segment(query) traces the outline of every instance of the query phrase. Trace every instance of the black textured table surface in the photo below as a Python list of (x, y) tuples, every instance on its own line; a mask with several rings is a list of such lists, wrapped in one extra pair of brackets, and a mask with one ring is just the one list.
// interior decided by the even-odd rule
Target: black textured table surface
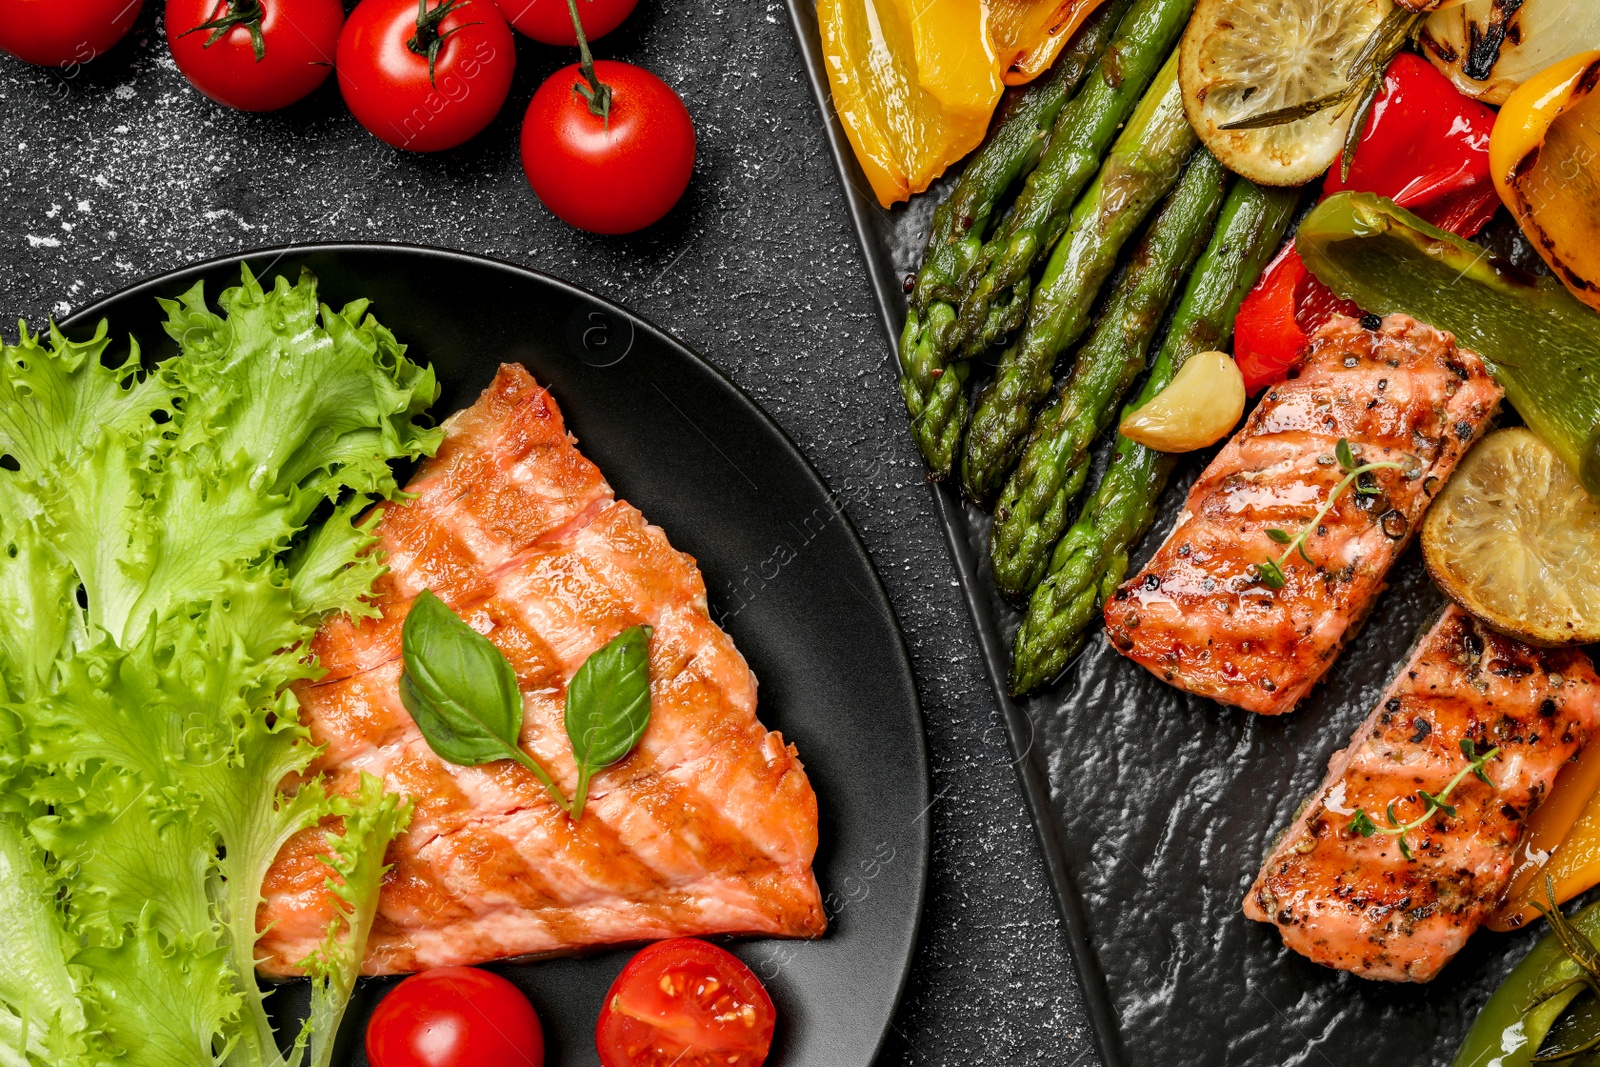
[(670, 331), (733, 377), (793, 436), (846, 504), (884, 579), (913, 655), (926, 720), (934, 796), (929, 894), (913, 973), (880, 1062), (897, 1065), (1088, 1064), (1094, 1059), (1066, 946), (959, 591), (902, 418), (882, 332), (789, 22), (778, 0), (644, 0), (624, 28), (597, 43), (596, 55), (640, 62), (680, 91), (701, 138), (695, 176), (685, 200), (662, 223), (632, 238), (595, 238), (570, 229), (543, 210), (523, 178), (516, 150), (521, 113), (541, 79), (574, 56), (519, 39), (517, 77), (504, 112), (491, 128), (463, 148), (432, 157), (403, 154), (376, 141), (349, 117), (331, 80), (309, 100), (272, 116), (228, 112), (197, 95), (175, 69), (158, 26), (159, 0), (151, 0), (125, 44), (69, 77), (0, 57), (0, 323), (24, 317), (37, 327), (150, 274), (244, 248), (321, 240), (406, 241), (486, 254), (551, 273), (626, 305)]

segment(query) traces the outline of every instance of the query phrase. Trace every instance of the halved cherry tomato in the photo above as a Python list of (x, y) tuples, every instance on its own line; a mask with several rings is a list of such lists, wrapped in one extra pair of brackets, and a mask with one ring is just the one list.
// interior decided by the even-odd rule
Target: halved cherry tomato
[(543, 1067), (544, 1045), (541, 1025), (530, 1003), (511, 982), (490, 972), (470, 967), (446, 967), (411, 975), (387, 994), (373, 1013), (366, 1034), (366, 1054), (372, 1067)]
[(600, 82), (611, 89), (609, 116), (596, 114), (578, 87), (588, 86), (578, 64), (557, 71), (537, 90), (527, 110), (521, 135), (521, 157), (529, 183), (545, 206), (569, 224), (593, 233), (620, 234), (636, 231), (659, 220), (681, 198), (693, 173), (696, 139), (692, 120), (678, 95), (656, 76), (638, 66), (616, 61), (596, 61), (593, 69)]
[(337, 64), (340, 88), (352, 113), (369, 132), (395, 147), (420, 152), (440, 151), (460, 145), (483, 130), (499, 112), (509, 92), (515, 65), (514, 37), (493, 0), (420, 0), (391, 0), (363, 0), (350, 15), (337, 45)]
[(201, 93), (223, 105), (247, 111), (269, 111), (288, 106), (314, 91), (333, 71), (336, 50), (345, 15), (342, 0), (168, 0), (165, 16), (169, 47), (180, 70)]
[(138, 16), (143, 0), (0, 0), (0, 49), (26, 62), (47, 66), (69, 66), (88, 62), (108, 50), (124, 37)]
[(641, 951), (629, 962), (611, 986), (595, 1032), (602, 1067), (758, 1067), (765, 1061), (772, 1041), (776, 1013), (771, 1000), (758, 978), (735, 956), (702, 940), (683, 938), (656, 943)]
[[(571, 47), (578, 44), (567, 0), (496, 0), (502, 12), (515, 29), (533, 39), (546, 44)], [(593, 41), (611, 32), (623, 23), (636, 6), (639, 0), (577, 0), (577, 6), (587, 40)]]

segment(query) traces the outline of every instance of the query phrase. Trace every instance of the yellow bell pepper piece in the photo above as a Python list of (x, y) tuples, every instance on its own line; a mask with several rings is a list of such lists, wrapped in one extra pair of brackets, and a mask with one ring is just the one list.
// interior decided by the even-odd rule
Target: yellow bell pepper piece
[(1600, 52), (1587, 52), (1563, 60), (1525, 82), (1507, 100), (1496, 121), (1490, 144), (1490, 172), (1502, 199), (1541, 256), (1578, 299), (1600, 310), (1600, 92), (1594, 91), (1600, 79)]
[(1504, 931), (1519, 928), (1540, 915), (1534, 904), (1546, 904), (1546, 876), (1554, 877), (1557, 901), (1564, 903), (1600, 882), (1600, 775), (1600, 739), (1595, 739), (1583, 749), (1577, 759), (1562, 769), (1545, 800), (1530, 815), (1522, 841), (1515, 854), (1517, 867), (1503, 904), (1487, 923), (1490, 929)]
[(818, 0), (818, 19), (835, 110), (880, 203), (886, 207), (923, 190), (950, 165), (980, 144), (1001, 92), (1000, 61), (990, 41), (987, 8), (983, 0)]
[(1050, 68), (1066, 43), (1082, 23), (1099, 7), (1103, 0), (992, 0), (990, 7), (990, 31), (1002, 65), (1004, 82), (1008, 85), (1025, 84)]

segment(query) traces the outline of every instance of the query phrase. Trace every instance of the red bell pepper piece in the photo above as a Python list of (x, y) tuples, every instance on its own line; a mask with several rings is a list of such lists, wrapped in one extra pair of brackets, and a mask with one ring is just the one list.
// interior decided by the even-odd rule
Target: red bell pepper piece
[(1236, 317), (1233, 344), (1236, 363), (1243, 375), (1247, 392), (1253, 393), (1280, 377), (1298, 359), (1308, 335), (1296, 321), (1300, 285), (1310, 274), (1291, 242), (1280, 251), (1245, 298)]
[[(1420, 56), (1403, 52), (1391, 63), (1353, 159), (1348, 180), (1342, 179), (1336, 162), (1324, 180), (1324, 196), (1349, 189), (1385, 195), (1430, 221), (1462, 236), (1472, 236), (1487, 223), (1500, 203), (1489, 173), (1488, 145), (1495, 117), (1493, 109), (1460, 94), (1451, 83)], [(1234, 353), (1249, 393), (1280, 379), (1300, 359), (1310, 334), (1336, 312), (1359, 315), (1360, 309), (1332, 293), (1306, 269), (1291, 244), (1282, 251), (1245, 298), (1236, 320)]]
[(1488, 148), (1496, 113), (1490, 107), (1464, 96), (1422, 56), (1402, 52), (1392, 61), (1354, 157), (1347, 182), (1341, 179), (1337, 163), (1331, 168), (1324, 182), (1324, 196), (1347, 190), (1378, 193), (1436, 225), (1468, 238), (1485, 226), (1501, 203), (1490, 176)]

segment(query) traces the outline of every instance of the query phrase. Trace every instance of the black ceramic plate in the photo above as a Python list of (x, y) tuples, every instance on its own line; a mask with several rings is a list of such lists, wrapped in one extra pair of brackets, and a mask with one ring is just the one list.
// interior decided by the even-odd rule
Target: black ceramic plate
[[(1478, 1007), (1530, 944), (1532, 935), (1481, 934), (1427, 987), (1374, 983), (1319, 967), (1284, 949), (1274, 928), (1244, 919), (1239, 907), (1274, 834), (1283, 827), (1404, 660), (1419, 629), (1445, 601), (1426, 576), (1415, 548), (1400, 561), (1372, 617), (1313, 695), (1294, 714), (1270, 719), (1187, 696), (1119, 656), (1097, 635), (1059, 683), (1034, 698), (1015, 702), (1005, 692), (1011, 642), (1021, 616), (997, 597), (988, 569), (988, 517), (946, 486), (932, 490), (1016, 755), (1018, 770), (1043, 846), (1104, 1064), (1200, 1066), (1447, 1064)], [(885, 212), (872, 197), (831, 105), (812, 0), (788, 0), (892, 349), (904, 320), (903, 277), (918, 266), (933, 208), (948, 190), (948, 179), (911, 203)], [(1133, 559), (1133, 574), (1169, 529), (1200, 464), (1190, 461), (1167, 491), (1159, 517)]]
[[(494, 261), (439, 250), (377, 245), (330, 245), (266, 251), (203, 264), (129, 288), (73, 316), (66, 325), (80, 333), (106, 317), (115, 335), (134, 333), (155, 359), (170, 354), (155, 297), (172, 297), (204, 278), (209, 297), (238, 282), (241, 260), (261, 277), (313, 270), (324, 302), (336, 307), (362, 296), (417, 360), (434, 365), (444, 390), (433, 410), (439, 418), (473, 402), (502, 361), (521, 362), (553, 392), (585, 454), (601, 467), (613, 487), (700, 562), (713, 615), (730, 632), (760, 681), (760, 717), (797, 746), (819, 797), (821, 847), (815, 863), (831, 926), (819, 942), (748, 941), (730, 946), (765, 980), (780, 1012), (774, 1067), (856, 1067), (870, 1063), (888, 1025), (907, 972), (920, 915), (927, 859), (927, 771), (919, 706), (903, 640), (868, 556), (835, 497), (782, 430), (728, 379), (672, 338), (631, 313), (555, 279)], [(625, 948), (577, 958), (495, 965), (529, 995), (543, 1020), (552, 1065), (595, 1064), (593, 1029), (607, 987), (632, 953)], [(368, 1013), (392, 980), (363, 983), (344, 1030), (350, 1064), (366, 1063), (358, 1047)], [(305, 990), (292, 984), (283, 989), (281, 1012), (292, 1015)]]

